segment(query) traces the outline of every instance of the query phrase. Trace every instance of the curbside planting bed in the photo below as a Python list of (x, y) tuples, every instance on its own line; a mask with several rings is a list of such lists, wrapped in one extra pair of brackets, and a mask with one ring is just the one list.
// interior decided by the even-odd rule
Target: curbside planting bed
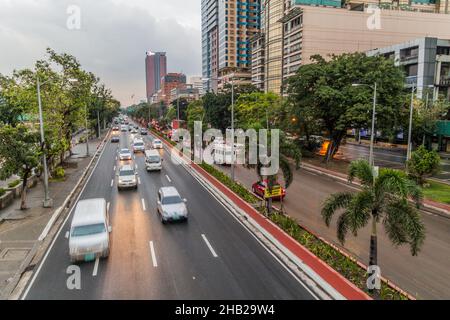
[[(293, 219), (283, 213), (274, 211), (278, 213), (270, 214), (269, 219), (299, 243), (320, 259), (347, 279), (360, 289), (373, 298), (385, 300), (404, 300), (415, 299), (413, 297), (383, 278), (382, 279), (381, 289), (377, 296), (375, 293), (368, 290), (366, 285), (367, 275), (366, 267), (354, 258), (340, 250), (331, 244), (325, 241), (303, 227)], [(261, 200), (239, 183), (234, 182), (224, 173), (210, 165), (203, 163), (198, 165), (234, 192), (242, 199), (248, 203), (254, 205), (261, 202)], [(168, 142), (172, 145), (177, 145), (161, 133), (153, 129), (151, 131)], [(260, 207), (259, 210), (262, 215), (265, 208)]]

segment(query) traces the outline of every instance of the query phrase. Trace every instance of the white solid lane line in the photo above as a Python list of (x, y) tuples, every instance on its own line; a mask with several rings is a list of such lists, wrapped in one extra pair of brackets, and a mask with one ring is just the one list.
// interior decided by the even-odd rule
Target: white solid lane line
[(140, 186), (141, 182), (140, 177), (138, 177), (138, 183)]
[(93, 273), (92, 275), (95, 276), (93, 277), (97, 276), (99, 261), (99, 257), (97, 257), (95, 261)]
[(111, 187), (113, 187), (114, 181), (114, 179), (112, 179), (111, 182)]
[(146, 211), (145, 201), (142, 197), (141, 199), (142, 205), (144, 211)]
[(218, 256), (214, 249), (213, 248), (204, 234), (201, 235), (206, 244), (211, 252), (213, 256), (213, 257), (217, 258)]
[(65, 238), (68, 239), (69, 237), (69, 232), (68, 230), (65, 234)]
[(113, 170), (115, 173), (116, 169), (116, 166), (114, 166)]
[(171, 182), (171, 180), (169, 176), (167, 174), (166, 177), (169, 182)]
[(153, 243), (153, 241), (149, 241), (150, 248), (152, 261), (153, 264), (153, 267), (157, 268), (156, 267), (158, 266), (157, 263), (156, 255)]

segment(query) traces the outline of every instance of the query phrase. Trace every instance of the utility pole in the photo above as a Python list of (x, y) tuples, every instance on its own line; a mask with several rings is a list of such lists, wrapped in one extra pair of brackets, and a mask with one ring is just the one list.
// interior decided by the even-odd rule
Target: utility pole
[(232, 158), (231, 165), (231, 179), (234, 183), (235, 178), (234, 171), (235, 154), (234, 156), (234, 81), (232, 81), (231, 84), (231, 98), (232, 102), (231, 109), (231, 134), (232, 138), (231, 151), (231, 160)]
[(416, 90), (416, 86), (413, 84), (411, 92), (410, 111), (409, 123), (408, 136), (407, 155), (407, 160), (410, 160), (411, 158), (412, 146), (412, 128), (413, 112), (414, 92)]
[(86, 156), (89, 157), (89, 133), (88, 122), (87, 103), (85, 103), (85, 118), (86, 136)]
[(53, 206), (53, 201), (50, 197), (49, 195), (48, 176), (48, 171), (46, 159), (45, 146), (44, 128), (42, 107), (40, 91), (40, 84), (39, 77), (37, 77), (37, 93), (38, 97), (39, 115), (40, 127), (41, 143), (43, 150), (43, 154), (42, 158), (44, 175), (44, 194), (43, 207), (45, 208), (49, 208)]
[(374, 88), (373, 104), (372, 117), (371, 137), (370, 148), (369, 159), (369, 163), (373, 168), (374, 164), (374, 157), (373, 153), (374, 149), (374, 138), (376, 134), (375, 131), (376, 110), (377, 96), (377, 84), (375, 81)]

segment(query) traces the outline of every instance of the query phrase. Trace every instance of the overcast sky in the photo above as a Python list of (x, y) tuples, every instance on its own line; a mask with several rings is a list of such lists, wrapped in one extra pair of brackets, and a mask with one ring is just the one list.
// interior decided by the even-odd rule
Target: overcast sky
[[(85, 70), (94, 72), (112, 90), (115, 97), (125, 105), (145, 99), (145, 77), (144, 60), (146, 50), (167, 52), (169, 72), (183, 72), (187, 75), (201, 75), (201, 43), (200, 0), (0, 0), (0, 74), (10, 74), (14, 69), (31, 68), (36, 60), (44, 57), (46, 47), (50, 47), (59, 52), (67, 52), (77, 57)], [(73, 15), (66, 13), (71, 4), (80, 7), (80, 29), (69, 29), (66, 21), (73, 22)], [(130, 98), (134, 93), (135, 99)]]

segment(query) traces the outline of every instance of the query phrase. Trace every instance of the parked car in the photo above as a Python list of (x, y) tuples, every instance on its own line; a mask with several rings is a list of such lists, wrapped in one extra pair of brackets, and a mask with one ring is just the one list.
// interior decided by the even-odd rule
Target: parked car
[(119, 153), (119, 160), (121, 161), (130, 160), (132, 159), (132, 155), (130, 150), (126, 148), (122, 149), (121, 149)]
[(109, 233), (113, 230), (109, 224), (109, 216), (107, 210), (106, 200), (102, 198), (94, 199), (80, 200), (77, 204), (71, 224), (69, 235), (69, 253), (71, 262), (82, 261), (91, 261), (101, 257), (105, 258), (109, 256), (110, 248), (110, 244)]
[(126, 188), (132, 188), (137, 189), (138, 185), (137, 180), (137, 174), (132, 165), (124, 165), (119, 169), (118, 178), (118, 190), (120, 190)]
[(175, 187), (163, 187), (158, 190), (157, 211), (160, 217), (161, 222), (164, 224), (167, 222), (181, 220), (188, 220), (188, 210), (186, 205), (187, 201), (186, 199), (182, 199), (180, 195)]
[(145, 150), (145, 163), (146, 169), (147, 171), (151, 171), (158, 170), (158, 171), (162, 170), (162, 159), (158, 151), (154, 150)]
[[(252, 192), (263, 198), (267, 197), (266, 196), (267, 182), (266, 178), (265, 180), (255, 182), (252, 186)], [(272, 193), (277, 195), (271, 197), (273, 198), (271, 199), (277, 200), (281, 200), (282, 198), (283, 200), (286, 195), (286, 190), (277, 182), (276, 181), (273, 185), (272, 189)]]

